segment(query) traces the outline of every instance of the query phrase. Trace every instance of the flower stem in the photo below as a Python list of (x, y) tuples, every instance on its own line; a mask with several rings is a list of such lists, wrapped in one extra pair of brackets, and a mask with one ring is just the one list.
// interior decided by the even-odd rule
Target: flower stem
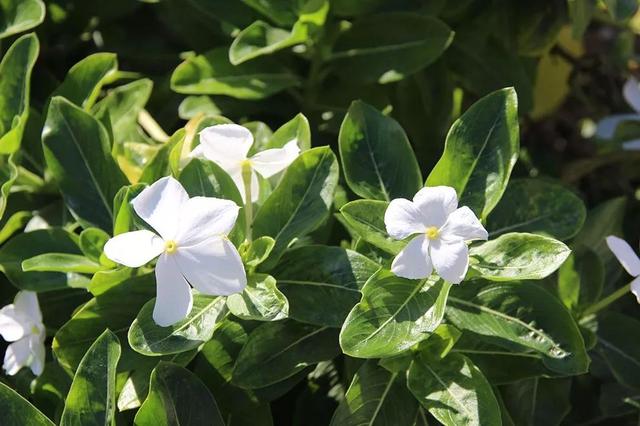
[(161, 142), (166, 142), (169, 138), (169, 137), (160, 126), (147, 111), (143, 109), (139, 113), (138, 118), (138, 122), (143, 129), (154, 139)]
[(242, 168), (241, 170), (244, 187), (245, 203), (244, 202), (245, 222), (245, 241), (251, 241), (252, 237), (252, 226), (253, 216), (252, 195), (251, 190), (252, 170), (251, 165), (247, 160), (242, 164)]
[(608, 306), (622, 297), (629, 293), (630, 289), (630, 284), (627, 284), (605, 297), (600, 300), (596, 303), (592, 305), (583, 312), (582, 316), (584, 317), (595, 314)]

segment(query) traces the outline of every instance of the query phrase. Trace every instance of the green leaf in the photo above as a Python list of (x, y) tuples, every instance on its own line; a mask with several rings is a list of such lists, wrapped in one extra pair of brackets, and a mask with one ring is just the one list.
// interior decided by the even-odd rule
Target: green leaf
[(352, 191), (361, 197), (386, 201), (400, 197), (411, 198), (422, 186), (422, 176), (417, 161), (404, 131), (394, 119), (386, 116), (373, 107), (361, 101), (354, 101), (349, 108), (340, 128), (339, 141), (340, 155), (347, 183)]
[(15, 163), (15, 154), (7, 157), (0, 155), (0, 220), (5, 212), (11, 188), (18, 176), (18, 168)]
[(483, 278), (495, 281), (507, 281), (544, 278), (556, 271), (568, 257), (571, 251), (565, 244), (555, 239), (534, 234), (518, 233), (509, 233), (470, 248), (470, 256), (474, 261), (470, 263), (471, 268)]
[(286, 0), (242, 0), (242, 2), (264, 15), (277, 24), (283, 26), (290, 26), (296, 21), (298, 12), (296, 3)]
[(224, 314), (225, 302), (224, 298), (216, 296), (208, 296), (200, 294), (193, 294), (193, 308), (186, 318), (171, 326), (165, 327), (158, 326), (151, 317), (155, 303), (155, 298), (146, 303), (132, 323), (128, 333), (128, 340), (132, 349), (144, 355), (151, 356), (165, 355), (185, 352), (197, 347), (210, 339), (217, 324)]
[(161, 361), (151, 374), (149, 394), (135, 416), (135, 423), (141, 425), (145, 424), (163, 426), (186, 424), (196, 426), (224, 426), (224, 422), (219, 411), (215, 400), (205, 385), (190, 371), (177, 365)]
[(118, 64), (116, 55), (112, 53), (96, 53), (86, 57), (77, 63), (70, 69), (61, 85), (53, 92), (52, 97), (60, 96), (65, 98), (72, 103), (82, 108), (86, 111), (90, 110), (100, 94), (101, 87), (115, 77), (117, 72)]
[(102, 269), (102, 266), (82, 255), (62, 253), (45, 253), (27, 259), (22, 262), (22, 269), (26, 272), (36, 271), (41, 272), (52, 272), (75, 273), (92, 274)]
[(313, 245), (293, 249), (286, 253), (272, 272), (277, 281), (279, 289), (283, 292), (289, 301), (289, 317), (301, 322), (323, 326), (341, 327), (349, 312), (360, 299), (360, 289), (364, 284), (378, 269), (379, 265), (360, 254), (353, 251), (335, 247)]
[(559, 270), (558, 277), (558, 293), (559, 297), (568, 308), (572, 310), (588, 306), (596, 302), (601, 295), (605, 279), (605, 274), (603, 262), (600, 258), (593, 250), (586, 248), (581, 248), (570, 255)]
[(103, 252), (103, 247), (110, 238), (110, 235), (98, 228), (87, 228), (80, 233), (79, 242), (80, 249), (86, 257), (98, 263), (100, 263)]
[(25, 31), (37, 26), (44, 21), (45, 13), (45, 4), (40, 0), (5, 0), (0, 3), (0, 39)]
[(231, 200), (235, 202), (239, 205), (242, 205), (242, 199), (237, 187), (229, 175), (214, 162), (201, 159), (195, 158), (190, 160), (181, 172), (179, 178), (180, 182), (191, 197), (198, 196), (222, 198)]
[(582, 200), (572, 192), (557, 184), (534, 179), (519, 179), (510, 182), (501, 200), (489, 216), (487, 220), (487, 229), (492, 239), (508, 232), (527, 232), (550, 236), (560, 240), (566, 240), (576, 235), (584, 223), (586, 216), (586, 209)]
[(247, 241), (243, 242), (239, 249), (242, 260), (246, 268), (253, 272), (254, 269), (268, 258), (275, 244), (275, 240), (271, 237), (263, 236), (251, 241), (252, 242)]
[(389, 83), (400, 80), (409, 75), (417, 72), (435, 61), (448, 47), (453, 37), (453, 32), (446, 24), (435, 18), (413, 13), (395, 12), (364, 17), (355, 21), (349, 29), (340, 35), (335, 45), (331, 60), (340, 74), (346, 76), (358, 76), (358, 81), (367, 82)]
[(637, 11), (639, 6), (637, 0), (604, 0), (608, 12), (614, 20), (619, 21), (624, 21), (630, 19), (634, 16)]
[(20, 289), (39, 292), (70, 287), (85, 286), (88, 282), (87, 278), (74, 274), (65, 274), (57, 272), (27, 272), (22, 270), (22, 261), (40, 255), (53, 252), (77, 255), (81, 254), (77, 244), (77, 236), (59, 228), (50, 228), (20, 234), (11, 239), (0, 248), (0, 270), (4, 273), (14, 286)]
[[(35, 34), (31, 33), (23, 36), (18, 39), (11, 45), (0, 63), (0, 73), (3, 77), (0, 81), (0, 154), (6, 154), (16, 152), (20, 146), (29, 112), (30, 90), (31, 73), (39, 53), (39, 42)], [(2, 18), (2, 8), (0, 4), (0, 21)]]
[(447, 426), (470, 425), (498, 425), (502, 424), (500, 408), (490, 384), (479, 369), (466, 357), (457, 353), (451, 353), (443, 359), (437, 359), (422, 352), (412, 364), (408, 372), (407, 380), (409, 389), (418, 400), (438, 421)]
[(32, 404), (15, 391), (0, 381), (0, 409), (2, 413), (3, 420), (7, 425), (22, 426), (20, 425), (37, 426), (54, 426), (54, 423), (50, 420)]
[(232, 375), (232, 383), (242, 388), (253, 389), (265, 387), (287, 379), (311, 365), (331, 359), (339, 353), (336, 331), (326, 327), (320, 327), (303, 324), (292, 321), (266, 322), (256, 328), (249, 336), (248, 340), (238, 355)]
[(426, 182), (427, 186), (445, 185), (455, 188), (462, 206), (467, 205), (483, 220), (499, 202), (506, 187), (519, 151), (519, 130), (517, 110), (517, 96), (513, 88), (507, 88), (492, 93), (484, 97), (470, 107), (452, 126), (447, 136), (444, 153), (430, 174)]
[(382, 358), (396, 355), (428, 337), (438, 326), (443, 318), (450, 284), (436, 278), (427, 280), (411, 280), (398, 277), (388, 270), (381, 269), (368, 280), (362, 289), (362, 300), (352, 309), (344, 323), (340, 335), (340, 344), (344, 353), (351, 356), (361, 358)]
[(257, 150), (260, 151), (273, 148), (281, 148), (289, 142), (293, 140), (297, 140), (297, 144), (301, 151), (305, 151), (311, 148), (311, 132), (309, 122), (307, 118), (302, 113), (298, 113), (294, 118), (284, 124), (275, 131), (266, 144)]
[(515, 423), (519, 425), (527, 426), (544, 425), (555, 426), (560, 425), (565, 416), (570, 412), (571, 408), (570, 398), (571, 394), (571, 378), (554, 379), (533, 378), (505, 386), (502, 393), (504, 402)]
[(625, 213), (627, 202), (626, 197), (618, 197), (605, 201), (589, 211), (584, 225), (581, 231), (574, 239), (572, 245), (577, 247), (580, 246), (588, 247), (596, 252), (604, 262), (613, 261), (617, 264), (612, 253), (606, 244), (606, 237), (610, 235), (622, 235), (622, 225)]
[(380, 367), (373, 361), (367, 361), (357, 371), (343, 399), (335, 412), (331, 421), (331, 426), (358, 426), (362, 425), (379, 426), (390, 426), (413, 425), (418, 411), (418, 404), (407, 390), (405, 377), (398, 373), (391, 373)]
[(303, 152), (287, 169), (278, 185), (258, 211), (253, 224), (254, 233), (255, 237), (270, 236), (274, 238), (276, 242), (270, 256), (262, 266), (265, 270), (274, 265), (294, 239), (302, 237), (319, 227), (328, 216), (337, 184), (339, 171), (336, 158), (329, 147), (320, 147)]
[(149, 160), (144, 167), (141, 175), (138, 180), (138, 183), (144, 183), (151, 184), (161, 178), (172, 174), (172, 155), (175, 150), (181, 151), (186, 137), (186, 132), (184, 129), (180, 129), (173, 134), (169, 139), (161, 145), (159, 145), (154, 155)]
[(128, 182), (111, 156), (108, 136), (102, 125), (90, 115), (63, 98), (55, 96), (50, 103), (42, 138), (46, 162), (51, 175), (57, 183), (68, 207), (81, 223), (97, 226), (107, 232), (111, 231), (113, 220), (112, 202), (117, 191)]
[(108, 328), (91, 346), (80, 363), (68, 394), (66, 400), (60, 423), (61, 426), (85, 425), (92, 424), (109, 426), (115, 419), (116, 368), (121, 352), (119, 340)]
[(113, 223), (113, 236), (134, 230), (134, 225), (137, 219), (132, 207), (131, 202), (134, 198), (142, 192), (146, 186), (142, 184), (123, 186), (116, 194), (113, 201), (113, 210), (114, 214)]
[(289, 303), (286, 297), (276, 286), (276, 281), (272, 276), (265, 274), (254, 274), (249, 276), (248, 282), (243, 292), (234, 294), (227, 297), (227, 306), (232, 314), (239, 318), (247, 320), (270, 321), (277, 321), (288, 317), (289, 307)]
[(596, 2), (593, 0), (568, 0), (569, 17), (572, 25), (572, 35), (575, 40), (580, 40), (592, 19), (596, 9)]
[(171, 77), (171, 88), (178, 93), (189, 94), (206, 94), (227, 95), (235, 98), (253, 100), (265, 98), (298, 84), (298, 78), (278, 64), (267, 60), (254, 61), (236, 66), (229, 63), (227, 48), (218, 48), (204, 54), (189, 58), (175, 69)]
[(457, 328), (483, 336), (486, 341), (515, 352), (527, 352), (541, 359), (546, 367), (552, 371), (567, 375), (581, 374), (587, 370), (589, 363), (581, 333), (570, 314), (558, 300), (545, 290), (532, 283), (497, 283), (473, 281), (453, 288), (448, 299), (446, 318)]
[(384, 221), (384, 215), (389, 203), (384, 201), (362, 200), (355, 200), (344, 205), (340, 210), (341, 215), (345, 219), (350, 231), (352, 231), (363, 240), (391, 254), (396, 254), (404, 248), (406, 242), (394, 240), (388, 235)]
[(597, 350), (604, 358), (606, 362), (617, 381), (628, 387), (638, 390), (640, 389), (640, 339), (640, 321), (626, 315), (616, 312), (607, 312), (599, 317), (598, 322), (597, 334), (598, 342)]

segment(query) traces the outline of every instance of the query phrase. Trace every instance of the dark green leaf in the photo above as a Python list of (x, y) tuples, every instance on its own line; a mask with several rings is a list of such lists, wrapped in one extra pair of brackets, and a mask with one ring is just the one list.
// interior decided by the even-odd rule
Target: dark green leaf
[(28, 401), (15, 391), (0, 381), (0, 409), (2, 413), (3, 423), (9, 426), (54, 426), (54, 423)]
[(640, 321), (617, 312), (607, 312), (599, 318), (597, 332), (598, 344), (597, 349), (602, 354), (615, 377), (619, 382), (636, 390), (640, 389)]
[(287, 299), (276, 286), (276, 281), (272, 276), (265, 274), (254, 274), (249, 276), (248, 283), (242, 293), (233, 294), (227, 297), (227, 306), (232, 314), (242, 319), (248, 320), (269, 321), (274, 321), (283, 319), (288, 317), (289, 307), (289, 303)]
[(40, 24), (44, 20), (45, 14), (45, 4), (40, 0), (5, 0), (0, 3), (0, 39), (28, 30)]
[(583, 248), (571, 254), (560, 268), (558, 275), (558, 293), (559, 297), (567, 307), (571, 310), (585, 307), (596, 302), (601, 295), (605, 277), (604, 265), (601, 259), (594, 251), (587, 248)]
[(570, 397), (571, 379), (566, 378), (556, 379), (533, 378), (505, 386), (502, 393), (504, 402), (516, 425), (531, 426), (541, 425), (558, 426), (571, 409)]
[(389, 203), (384, 201), (362, 200), (355, 200), (344, 205), (340, 210), (341, 215), (345, 220), (349, 230), (352, 231), (363, 240), (391, 254), (397, 254), (406, 244), (405, 242), (392, 239), (387, 233), (384, 221), (384, 215)]

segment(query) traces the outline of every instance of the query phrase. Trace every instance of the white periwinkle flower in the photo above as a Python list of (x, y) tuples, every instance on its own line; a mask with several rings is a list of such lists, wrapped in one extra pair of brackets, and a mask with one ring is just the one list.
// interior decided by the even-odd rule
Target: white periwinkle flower
[(295, 139), (287, 143), (285, 147), (265, 150), (256, 154), (251, 158), (246, 157), (254, 141), (253, 136), (249, 130), (242, 126), (234, 124), (222, 124), (208, 127), (200, 131), (200, 143), (191, 153), (191, 157), (203, 157), (216, 163), (230, 175), (238, 188), (244, 201), (246, 192), (243, 177), (243, 172), (250, 172), (251, 185), (250, 190), (253, 203), (258, 199), (259, 191), (258, 172), (263, 178), (268, 178), (283, 170), (296, 159), (299, 154), (300, 150)]
[[(611, 139), (615, 134), (616, 129), (621, 122), (628, 121), (640, 121), (640, 83), (634, 77), (630, 77), (625, 83), (623, 87), (623, 96), (627, 103), (636, 112), (628, 114), (618, 114), (607, 117), (599, 122), (596, 134), (599, 137), (606, 139)], [(640, 139), (626, 141), (622, 144), (622, 148), (626, 150), (640, 150)]]
[(624, 268), (631, 276), (635, 278), (630, 285), (631, 292), (635, 295), (640, 304), (640, 259), (629, 244), (622, 239), (614, 236), (607, 236), (606, 241), (609, 248), (614, 254)]
[(45, 347), (44, 343), (46, 336), (45, 328), (42, 322), (42, 317), (36, 293), (29, 291), (19, 291), (15, 297), (14, 303), (3, 307), (0, 311), (0, 333), (6, 342), (12, 342), (7, 348), (5, 354), (3, 368), (8, 375), (14, 375), (23, 367), (29, 367), (35, 375), (39, 376), (43, 372), (45, 360)]
[(155, 270), (157, 293), (153, 314), (154, 321), (161, 326), (169, 326), (185, 318), (192, 309), (192, 296), (189, 284), (203, 294), (214, 295), (227, 295), (243, 291), (246, 284), (246, 276), (243, 264), (236, 248), (227, 238), (235, 223), (239, 208), (234, 202), (211, 197), (196, 197), (190, 198), (180, 183), (172, 177), (164, 177), (144, 190), (131, 202), (137, 214), (157, 232), (142, 230), (124, 233), (111, 238), (104, 247), (105, 255), (113, 261), (131, 267), (140, 267), (160, 255)]
[(391, 268), (392, 272), (401, 277), (412, 279), (426, 278), (435, 270), (439, 276), (451, 283), (460, 283), (464, 278), (468, 270), (469, 256), (466, 241), (478, 239), (485, 240), (489, 237), (487, 232), (469, 207), (457, 208), (458, 202), (454, 188), (443, 186), (422, 188), (411, 201), (402, 198), (392, 200), (385, 213), (384, 219), (388, 234), (395, 239), (404, 239), (412, 235), (416, 235), (394, 259)]

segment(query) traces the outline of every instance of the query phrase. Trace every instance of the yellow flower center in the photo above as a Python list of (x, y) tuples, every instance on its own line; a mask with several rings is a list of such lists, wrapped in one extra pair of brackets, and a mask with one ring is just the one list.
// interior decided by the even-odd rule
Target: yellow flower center
[(175, 253), (178, 247), (177, 242), (173, 240), (169, 240), (165, 242), (165, 251), (167, 254), (171, 254)]
[(39, 329), (36, 325), (33, 325), (31, 329), (31, 333), (34, 334), (39, 334), (40, 330)]
[(252, 166), (252, 163), (250, 159), (245, 159), (240, 162), (241, 170), (244, 171), (248, 169), (250, 170)]
[(426, 228), (425, 234), (427, 238), (432, 240), (438, 238), (439, 234), (439, 231), (437, 227), (433, 226)]

